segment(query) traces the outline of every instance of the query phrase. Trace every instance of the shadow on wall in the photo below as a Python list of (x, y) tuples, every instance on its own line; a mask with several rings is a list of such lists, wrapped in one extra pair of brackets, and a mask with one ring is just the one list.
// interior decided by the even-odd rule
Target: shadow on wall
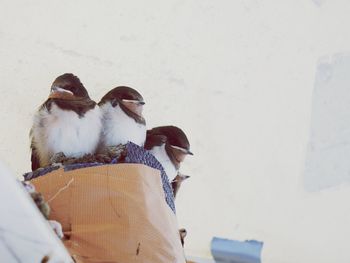
[(318, 64), (315, 81), (313, 95), (311, 122), (311, 126), (304, 173), (304, 185), (307, 191), (319, 191), (327, 188), (336, 186), (345, 182), (350, 182), (350, 164), (349, 160), (350, 152), (350, 62), (350, 54), (338, 54), (328, 57), (322, 58)]

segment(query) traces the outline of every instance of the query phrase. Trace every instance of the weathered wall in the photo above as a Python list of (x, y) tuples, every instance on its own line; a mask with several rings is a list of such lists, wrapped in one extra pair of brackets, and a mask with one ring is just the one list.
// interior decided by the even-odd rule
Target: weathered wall
[[(344, 203), (350, 196), (348, 180), (332, 179), (332, 175), (326, 175), (326, 184), (319, 184), (316, 170), (308, 171), (308, 150), (312, 139), (312, 116), (322, 113), (312, 103), (323, 99), (315, 95), (316, 86), (315, 78), (320, 58), (348, 52), (350, 45), (349, 23), (350, 3), (346, 1), (315, 0), (297, 1), (261, 1), (257, 0), (227, 1), (192, 0), (152, 1), (2, 1), (0, 11), (0, 65), (1, 93), (0, 118), (2, 122), (0, 136), (0, 158), (18, 175), (30, 169), (29, 141), (28, 136), (33, 112), (47, 97), (50, 84), (57, 75), (66, 72), (76, 73), (88, 89), (92, 98), (99, 100), (104, 93), (117, 85), (129, 85), (139, 90), (146, 100), (145, 114), (149, 127), (171, 123), (184, 128), (191, 140), (195, 156), (188, 159), (182, 170), (192, 176), (180, 193), (177, 203), (180, 225), (187, 228), (189, 234), (186, 245), (188, 255), (208, 257), (210, 240), (213, 235), (237, 239), (256, 239), (264, 241), (263, 262), (287, 263), (332, 262), (350, 262), (350, 252), (348, 245), (350, 211)], [(317, 122), (315, 127), (321, 129), (327, 122)]]

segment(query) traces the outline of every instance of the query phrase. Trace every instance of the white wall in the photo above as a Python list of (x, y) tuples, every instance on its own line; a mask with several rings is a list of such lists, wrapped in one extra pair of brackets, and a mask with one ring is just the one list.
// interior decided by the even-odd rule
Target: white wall
[(350, 196), (349, 183), (311, 192), (304, 187), (304, 167), (309, 135), (315, 76), (319, 59), (324, 56), (348, 52), (350, 47), (349, 22), (350, 4), (347, 0), (261, 1), (257, 0), (225, 1), (194, 0), (150, 1), (2, 1), (0, 11), (0, 65), (1, 93), (0, 118), (2, 122), (0, 136), (0, 158), (18, 175), (30, 169), (29, 141), (28, 136), (33, 112), (47, 97), (50, 84), (57, 75), (67, 72), (76, 73), (88, 89), (91, 96), (97, 100), (110, 89), (121, 84), (132, 86), (141, 92), (147, 102), (145, 113), (150, 127), (170, 123), (180, 126), (188, 133), (195, 156), (188, 159), (182, 170), (192, 176), (180, 193), (177, 204), (180, 225), (189, 231), (186, 246), (188, 255), (207, 257), (210, 253), (209, 247), (212, 236), (240, 239), (257, 239), (264, 242), (263, 261), (276, 263), (350, 262), (350, 252), (348, 245), (350, 211), (345, 202)]

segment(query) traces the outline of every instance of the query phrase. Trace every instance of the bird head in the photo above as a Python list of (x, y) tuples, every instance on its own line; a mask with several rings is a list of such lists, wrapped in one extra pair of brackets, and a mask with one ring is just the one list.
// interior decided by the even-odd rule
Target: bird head
[(156, 127), (152, 129), (147, 132), (147, 136), (162, 136), (166, 138), (165, 147), (168, 155), (172, 161), (176, 168), (179, 168), (181, 163), (184, 161), (187, 155), (194, 155), (190, 150), (190, 144), (185, 133), (179, 128), (175, 126), (159, 126), (161, 127)]
[(56, 80), (51, 84), (51, 91), (49, 97), (49, 98), (53, 99), (72, 100), (82, 98), (89, 98), (88, 92), (80, 81), (78, 77), (70, 73), (66, 73), (54, 79)]
[(60, 108), (64, 110), (73, 111), (77, 113), (79, 117), (83, 117), (87, 111), (95, 108), (96, 104), (93, 100), (91, 100), (86, 89), (80, 81), (78, 77), (70, 73), (65, 73), (55, 79), (51, 86), (50, 94), (48, 98), (40, 108), (41, 109), (46, 109), (50, 111), (53, 103), (54, 103)]
[(112, 106), (112, 107), (116, 107), (118, 105), (129, 115), (133, 118), (137, 116), (136, 120), (137, 119), (143, 119), (142, 115), (143, 107), (145, 103), (142, 96), (139, 92), (132, 88), (125, 86), (118, 86), (107, 93), (101, 100), (98, 104), (100, 107), (104, 104), (109, 102)]

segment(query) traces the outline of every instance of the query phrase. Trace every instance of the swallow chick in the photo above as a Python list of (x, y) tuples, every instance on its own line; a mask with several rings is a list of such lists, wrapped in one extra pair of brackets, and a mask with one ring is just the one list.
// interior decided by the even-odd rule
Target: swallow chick
[(144, 102), (143, 98), (139, 92), (129, 87), (124, 86), (120, 86), (111, 90), (104, 96), (98, 104), (101, 110), (103, 118), (103, 126), (101, 140), (99, 149), (103, 149), (107, 147), (114, 147), (120, 144), (125, 144), (130, 141), (140, 146), (143, 146), (146, 138), (146, 123), (142, 114)]
[(53, 156), (61, 152), (67, 157), (72, 158), (78, 158), (88, 154), (92, 154), (95, 152), (99, 142), (102, 126), (101, 114), (100, 109), (93, 100), (91, 100), (86, 89), (80, 81), (78, 77), (70, 73), (66, 73), (56, 78), (51, 87), (49, 97), (41, 106), (35, 114), (32, 128), (30, 133), (32, 154), (31, 157), (33, 171), (39, 168), (50, 165), (50, 161)]
[(190, 178), (190, 176), (181, 174), (179, 171), (178, 173), (174, 179), (171, 183), (171, 184), (173, 191), (174, 198), (176, 198), (178, 192), (180, 188), (182, 183), (189, 178)]
[(190, 144), (185, 133), (179, 128), (174, 126), (160, 126), (147, 131), (147, 135), (145, 145), (145, 149), (149, 150), (157, 159), (163, 167), (171, 183), (175, 179), (181, 164), (184, 160), (187, 155), (194, 155), (190, 150)]
[(187, 230), (183, 228), (181, 228), (180, 230), (179, 228), (179, 233), (182, 246), (184, 247), (184, 242), (185, 238), (187, 235)]

